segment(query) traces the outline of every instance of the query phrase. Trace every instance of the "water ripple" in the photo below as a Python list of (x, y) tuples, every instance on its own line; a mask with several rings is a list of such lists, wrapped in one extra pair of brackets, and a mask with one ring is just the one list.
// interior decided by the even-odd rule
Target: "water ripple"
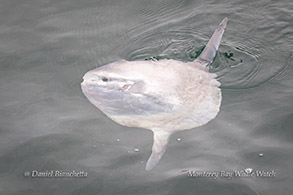
[[(271, 43), (254, 35), (251, 35), (244, 32), (238, 32), (237, 37), (238, 41), (232, 40), (226, 40), (230, 37), (225, 37), (214, 62), (211, 66), (211, 72), (217, 73), (218, 77), (222, 84), (222, 88), (227, 89), (244, 89), (257, 87), (269, 81), (285, 68), (288, 64), (286, 60), (290, 54), (288, 51), (276, 51), (276, 48), (271, 47)], [(200, 28), (196, 29), (193, 27), (184, 27), (179, 23), (185, 20), (184, 19), (177, 23), (168, 24), (168, 23), (154, 29), (140, 33), (136, 33), (136, 36), (132, 36), (125, 45), (121, 45), (115, 49), (120, 49), (129, 45), (133, 46), (133, 50), (124, 50), (121, 55), (130, 60), (149, 59), (153, 58), (160, 59), (174, 59), (182, 61), (191, 61), (196, 58), (206, 43), (210, 35), (208, 35)], [(272, 58), (273, 55), (282, 56), (284, 61), (282, 61)], [(229, 34), (229, 27), (226, 33)]]

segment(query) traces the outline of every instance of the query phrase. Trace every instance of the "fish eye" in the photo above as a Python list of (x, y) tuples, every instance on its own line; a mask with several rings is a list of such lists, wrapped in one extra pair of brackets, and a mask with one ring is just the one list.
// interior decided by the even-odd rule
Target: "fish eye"
[(108, 78), (104, 77), (102, 79), (103, 82), (107, 82), (108, 80)]

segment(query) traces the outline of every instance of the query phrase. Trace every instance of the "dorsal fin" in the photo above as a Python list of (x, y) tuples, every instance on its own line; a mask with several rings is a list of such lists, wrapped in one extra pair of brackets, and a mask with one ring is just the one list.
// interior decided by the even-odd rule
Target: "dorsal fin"
[(164, 131), (160, 129), (152, 129), (153, 133), (153, 138), (154, 140), (152, 149), (152, 153), (147, 162), (145, 169), (148, 171), (150, 170), (158, 164), (165, 151), (168, 144), (169, 138), (172, 133), (173, 132)]
[(221, 42), (222, 37), (227, 24), (228, 19), (226, 18), (225, 17), (214, 32), (212, 36), (208, 42), (206, 46), (200, 55), (196, 60), (197, 61), (201, 62), (205, 62), (208, 64), (212, 63), (215, 57), (217, 51)]

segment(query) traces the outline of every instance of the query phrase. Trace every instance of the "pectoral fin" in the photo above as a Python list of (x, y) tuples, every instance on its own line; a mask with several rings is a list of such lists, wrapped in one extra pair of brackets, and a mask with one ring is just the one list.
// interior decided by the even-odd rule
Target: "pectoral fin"
[(169, 140), (170, 135), (172, 134), (171, 132), (155, 129), (153, 130), (154, 136), (153, 134), (154, 140), (154, 141), (152, 149), (152, 153), (147, 162), (146, 167), (145, 169), (148, 171), (155, 167), (159, 162), (165, 151)]
[(143, 81), (138, 81), (133, 84), (127, 84), (123, 86), (123, 89), (131, 93), (136, 94), (141, 94), (145, 91), (146, 87), (145, 82)]

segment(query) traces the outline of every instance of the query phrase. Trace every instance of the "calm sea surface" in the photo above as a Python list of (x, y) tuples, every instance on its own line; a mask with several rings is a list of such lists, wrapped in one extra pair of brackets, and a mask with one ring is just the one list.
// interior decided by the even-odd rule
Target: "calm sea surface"
[[(243, 195), (291, 195), (293, 190), (293, 21), (293, 4), (291, 0), (271, 1), (262, 0), (258, 1), (162, 0), (151, 1), (143, 0), (62, 0), (0, 0), (0, 183), (0, 195), (81, 194), (129, 195), (156, 194)], [(81, 92), (80, 83), (85, 72), (108, 63), (122, 59), (132, 60), (143, 59), (174, 59), (187, 62), (194, 59), (205, 45), (216, 27), (225, 16), (229, 18), (228, 25), (211, 71), (217, 73), (219, 80), (222, 84), (223, 100), (219, 115), (207, 125), (191, 130), (173, 134), (166, 152), (159, 165), (149, 172), (145, 171), (145, 164), (151, 152), (152, 140), (152, 132), (144, 129), (122, 127), (110, 120), (90, 103)], [(261, 171), (267, 174), (260, 176)], [(58, 176), (58, 172), (65, 174)]]

